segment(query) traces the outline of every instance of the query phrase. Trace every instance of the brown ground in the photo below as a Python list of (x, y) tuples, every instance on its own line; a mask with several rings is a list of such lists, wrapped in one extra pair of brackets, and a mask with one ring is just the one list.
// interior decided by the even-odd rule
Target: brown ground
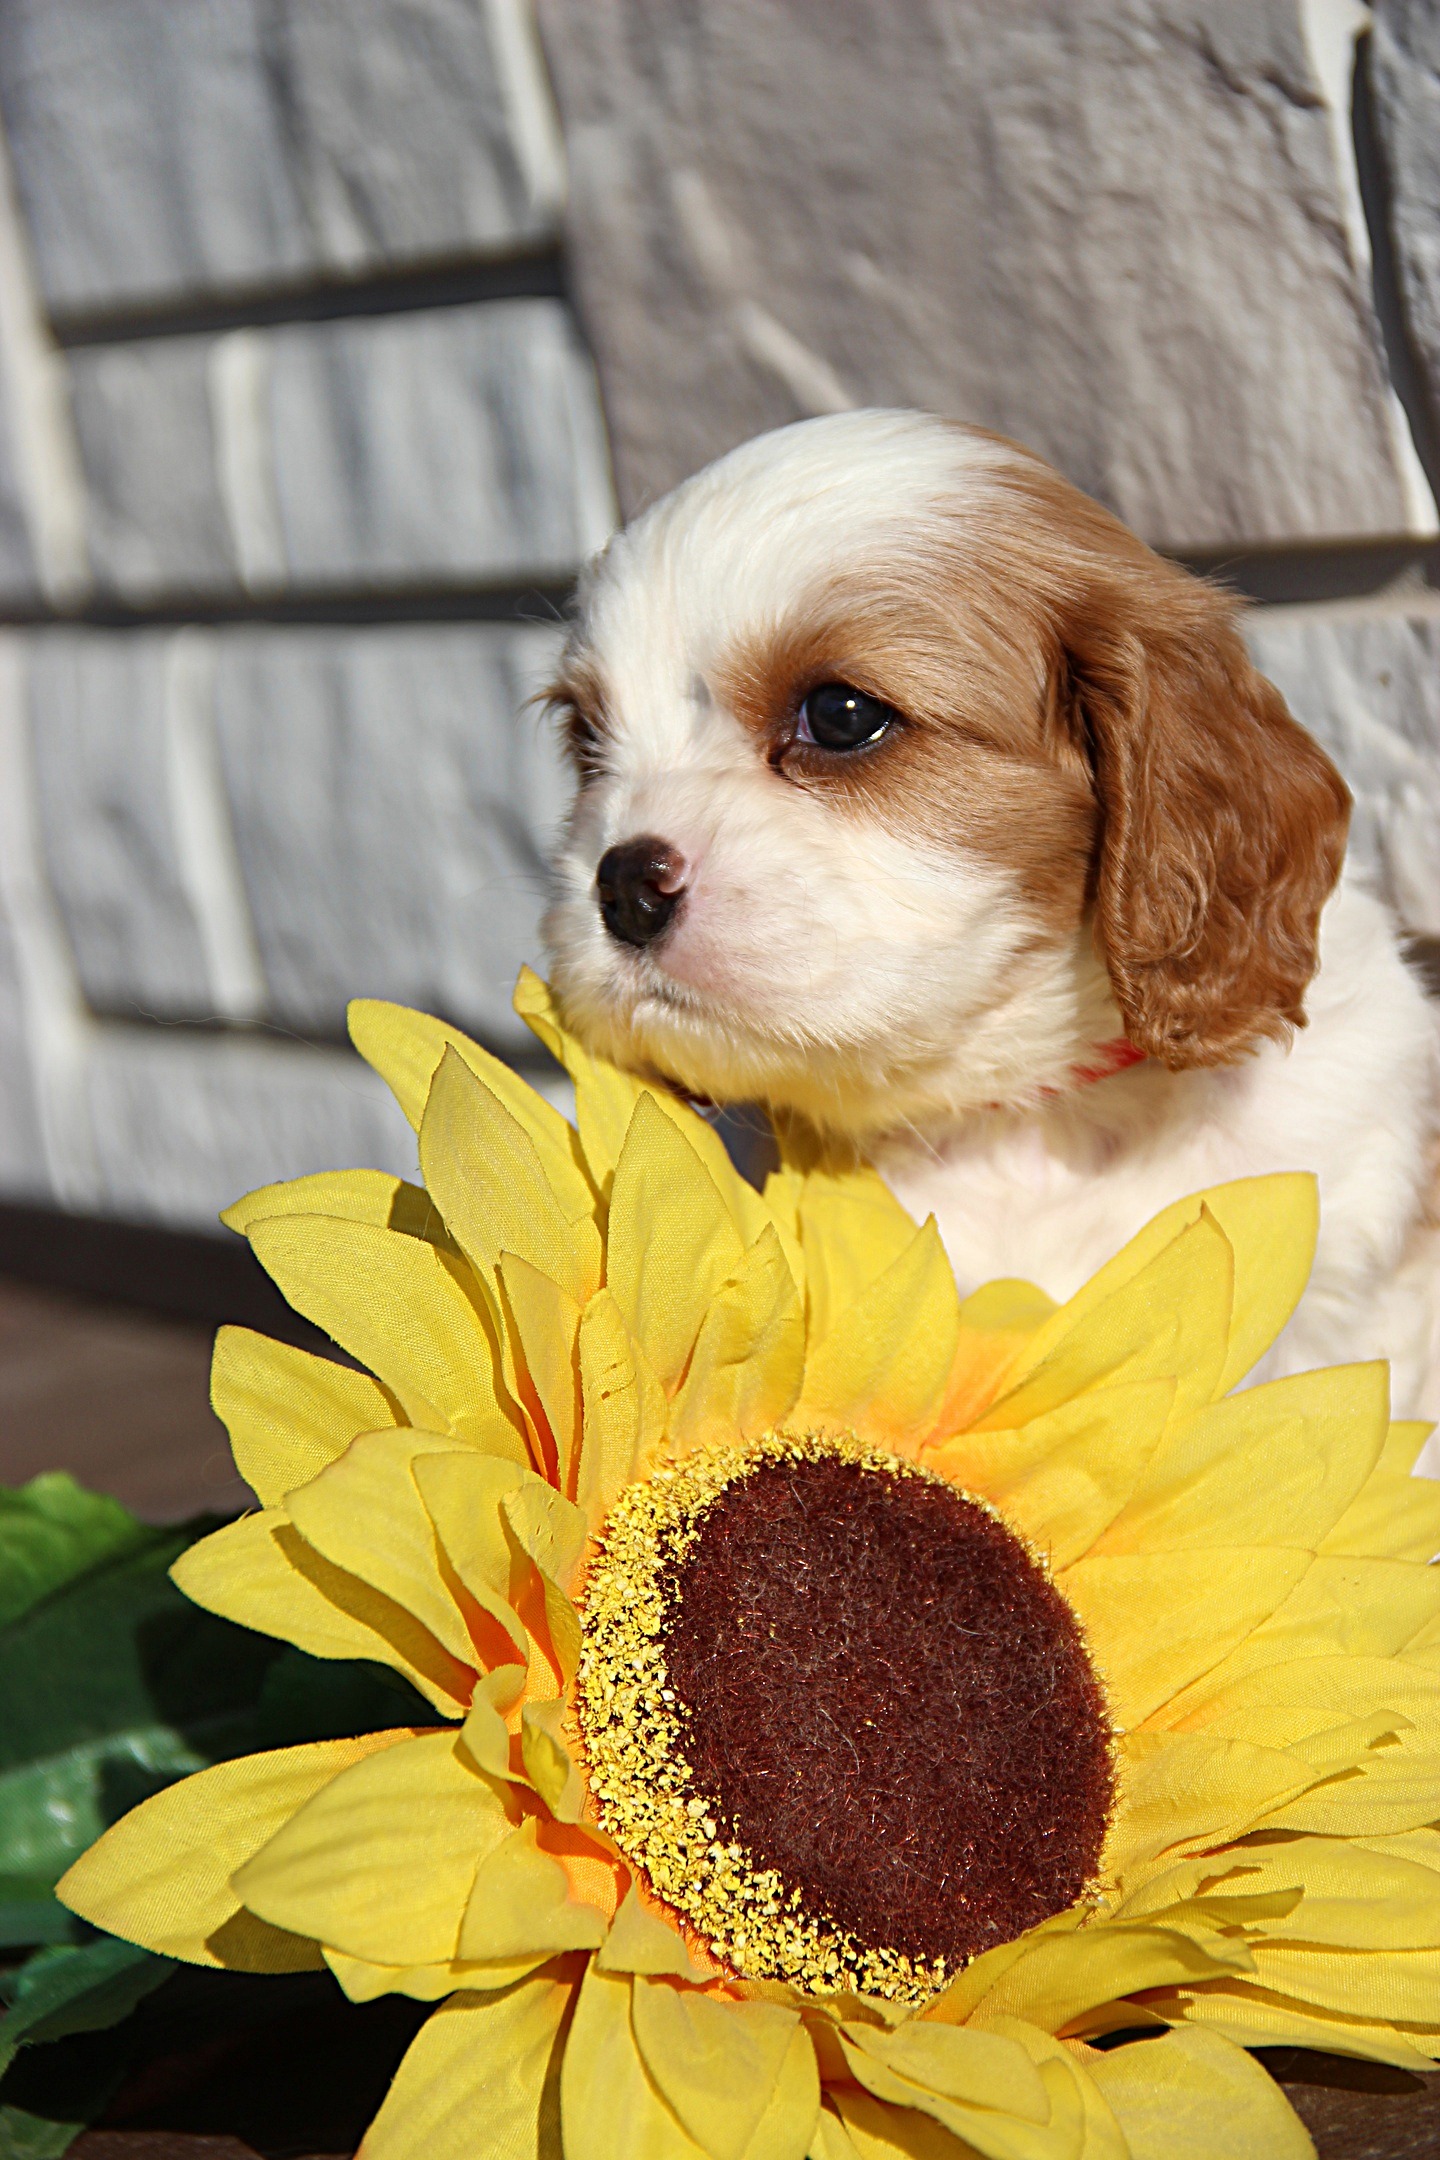
[(205, 1509), (233, 1513), (250, 1502), (250, 1494), (234, 1473), (223, 1429), (208, 1406), (208, 1373), (213, 1329), (0, 1278), (0, 1483), (14, 1487), (42, 1470), (65, 1468), (88, 1485), (117, 1497), (147, 1520), (171, 1521)]

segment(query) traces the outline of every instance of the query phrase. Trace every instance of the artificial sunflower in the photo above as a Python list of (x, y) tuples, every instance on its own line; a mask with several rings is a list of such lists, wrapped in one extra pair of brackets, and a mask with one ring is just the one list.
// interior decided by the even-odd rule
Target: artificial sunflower
[(933, 1224), (917, 1229), (873, 1174), (792, 1153), (759, 1194), (733, 1172), (712, 1129), (669, 1093), (589, 1058), (529, 976), (516, 1003), (574, 1079), (578, 1128), (455, 1030), (385, 1004), (353, 1008), (352, 1033), (417, 1126), (424, 1189), (366, 1171), (267, 1188), (231, 1211), (286, 1296), (365, 1369), (337, 1366), (236, 1328), (220, 1334), (213, 1394), (262, 1509), (193, 1547), (174, 1572), (199, 1604), (323, 1656), (386, 1661), (435, 1705), (436, 1723), (218, 1764), (143, 1803), (73, 1867), (60, 1892), (89, 1921), (175, 1958), (269, 1972), (326, 1963), (355, 2000), (394, 1990), (440, 2004), (413, 2044), (364, 2146), (370, 2160), (862, 2160), (1149, 2160), (1309, 2153), (1309, 2139), (1247, 2046), (1289, 2041), (1423, 2068), (1440, 2050), (1440, 1833), (1440, 1486), (1408, 1478), (1425, 1428), (1390, 1423), (1383, 1365), (1350, 1366), (1232, 1393), (1284, 1324), (1306, 1279), (1316, 1227), (1312, 1181), (1278, 1176), (1223, 1187), (1167, 1211), (1064, 1307), (1015, 1282), (959, 1299)]

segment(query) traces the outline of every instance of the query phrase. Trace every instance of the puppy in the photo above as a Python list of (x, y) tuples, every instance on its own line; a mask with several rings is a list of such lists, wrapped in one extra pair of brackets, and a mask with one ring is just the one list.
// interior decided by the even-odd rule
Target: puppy
[(554, 984), (571, 1022), (597, 1049), (717, 1103), (759, 1101), (864, 1151), (918, 1218), (934, 1212), (963, 1291), (995, 1276), (1023, 1276), (1063, 1299), (1164, 1205), (1204, 1186), (1275, 1169), (1317, 1172), (1323, 1210), (1312, 1285), (1264, 1374), (1383, 1354), (1394, 1362), (1396, 1410), (1440, 1409), (1434, 1374), (1440, 1255), (1427, 1213), (1440, 1092), (1435, 1019), (1380, 902), (1341, 874), (1350, 799), (1338, 773), (1245, 655), (1232, 599), (1164, 561), (1035, 456), (988, 432), (905, 412), (857, 412), (803, 422), (747, 443), (674, 491), (613, 540), (586, 577), (555, 691), (580, 781), (546, 925)]

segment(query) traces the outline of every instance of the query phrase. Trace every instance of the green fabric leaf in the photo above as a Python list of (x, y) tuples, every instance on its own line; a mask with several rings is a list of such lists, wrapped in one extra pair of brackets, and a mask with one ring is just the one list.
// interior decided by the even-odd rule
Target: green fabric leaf
[(173, 1961), (106, 1936), (80, 1946), (58, 1946), (38, 1952), (22, 1967), (0, 1979), (8, 2007), (0, 2018), (0, 2076), (7, 2068), (21, 2046), (60, 2039), (77, 2032), (99, 2030), (117, 2022), (173, 1971)]
[[(58, 1478), (38, 1481), (3, 1501), (27, 1501), (39, 1484), (61, 1489), (57, 1515), (76, 1532), (62, 1553), (60, 1532), (48, 1553), (49, 1589), (32, 1596), (43, 1574), (33, 1537), (9, 1576), (10, 1556), (0, 1534), (0, 1608), (13, 1616), (0, 1627), (0, 1945), (76, 1939), (78, 1928), (48, 1894), (55, 1881), (104, 1828), (159, 1787), (216, 1761), (266, 1748), (371, 1730), (432, 1716), (401, 1680), (378, 1667), (320, 1661), (198, 1609), (170, 1583), (168, 1570), (188, 1544), (217, 1526), (213, 1517), (163, 1529), (141, 1524), (117, 1506)], [(34, 1527), (35, 1513), (0, 1509), (0, 1522)]]
[(137, 1547), (151, 1534), (118, 1502), (80, 1487), (67, 1472), (43, 1473), (18, 1490), (0, 1489), (0, 1627), (15, 1619), (43, 1597), (101, 1561)]

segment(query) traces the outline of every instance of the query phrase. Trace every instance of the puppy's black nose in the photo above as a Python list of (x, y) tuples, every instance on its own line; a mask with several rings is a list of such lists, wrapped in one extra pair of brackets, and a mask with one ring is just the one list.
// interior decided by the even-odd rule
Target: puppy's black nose
[(673, 918), (683, 895), (684, 861), (677, 851), (660, 839), (646, 835), (607, 849), (597, 868), (596, 889), (603, 921), (611, 936), (636, 948), (646, 946), (664, 931)]

